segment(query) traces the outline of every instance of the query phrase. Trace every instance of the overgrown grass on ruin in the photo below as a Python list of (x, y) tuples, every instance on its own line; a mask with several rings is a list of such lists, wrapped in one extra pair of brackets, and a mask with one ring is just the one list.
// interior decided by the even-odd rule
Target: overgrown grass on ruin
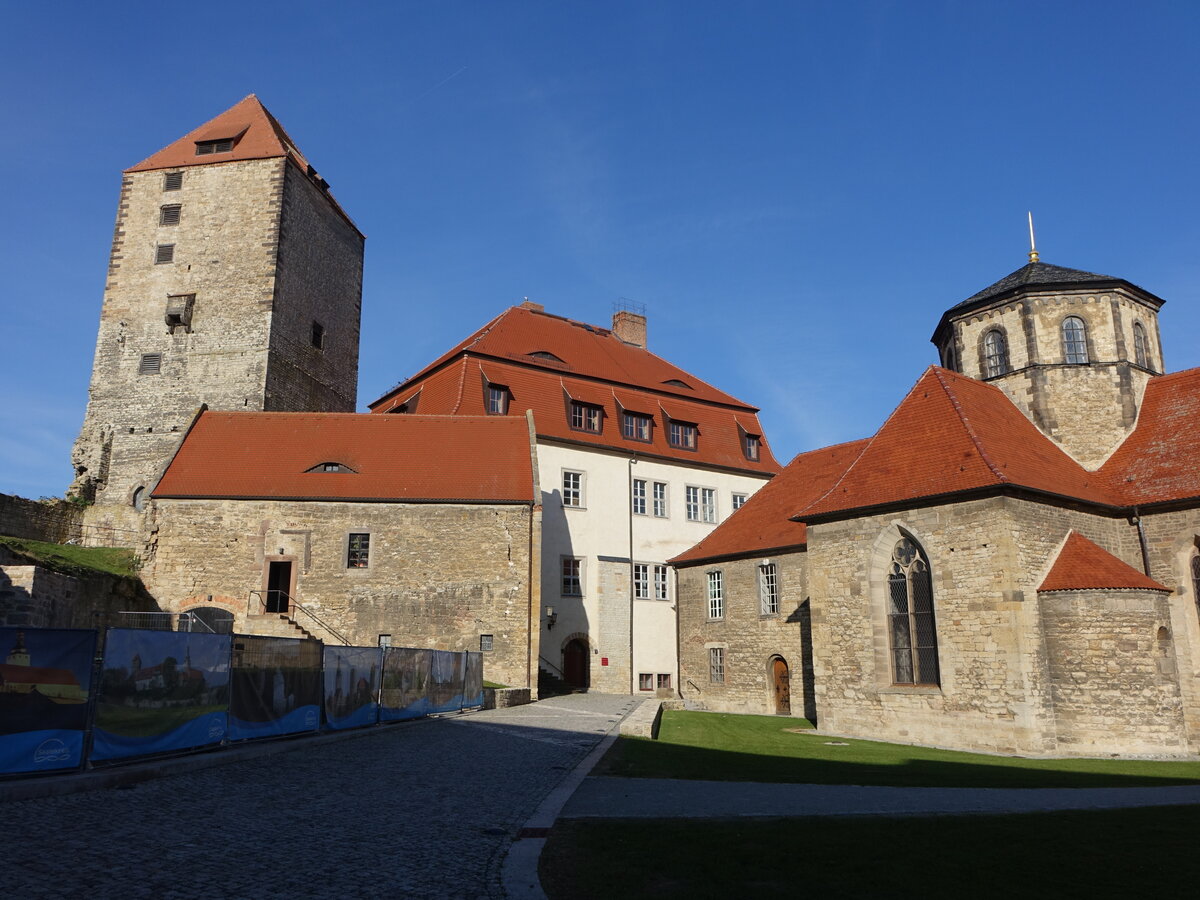
[(1183, 896), (1200, 883), (1200, 855), (1195, 852), (1196, 833), (1200, 833), (1200, 806), (1006, 815), (898, 818), (872, 817), (831, 817), (796, 819), (684, 820), (560, 820), (552, 830), (540, 859), (541, 884), (551, 900), (602, 898), (667, 898), (820, 896), (846, 898), (919, 897), (923, 900), (1013, 898)]
[(97, 573), (134, 578), (137, 574), (136, 556), (131, 550), (119, 548), (87, 547), (49, 543), (0, 535), (0, 543), (33, 564), (55, 571), (70, 575), (89, 575)]
[(616, 742), (592, 774), (611, 776), (792, 783), (950, 787), (1007, 787), (1012, 788), (1152, 786), (1200, 782), (1200, 762), (1099, 759), (1028, 759), (933, 749), (871, 741), (844, 739), (815, 733), (804, 719), (679, 711), (665, 711), (658, 741), (624, 736)]

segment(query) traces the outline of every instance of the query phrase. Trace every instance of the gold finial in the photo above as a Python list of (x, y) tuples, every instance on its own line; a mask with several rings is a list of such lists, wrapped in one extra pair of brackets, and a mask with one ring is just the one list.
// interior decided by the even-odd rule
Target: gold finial
[(1030, 243), (1029, 260), (1031, 264), (1039, 261), (1039, 255), (1036, 247), (1031, 210), (1028, 214)]

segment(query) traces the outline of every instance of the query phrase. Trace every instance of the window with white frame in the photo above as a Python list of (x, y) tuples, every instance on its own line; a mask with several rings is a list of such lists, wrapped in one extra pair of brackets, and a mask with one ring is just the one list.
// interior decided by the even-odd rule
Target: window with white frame
[(572, 401), (570, 405), (570, 425), (571, 429), (593, 433), (600, 433), (602, 429), (602, 411), (601, 407), (576, 401)]
[(775, 564), (767, 563), (759, 566), (760, 611), (762, 615), (776, 615), (779, 611), (779, 599), (777, 573)]
[(634, 596), (637, 599), (650, 599), (650, 567), (646, 564), (633, 564), (633, 574)]
[(632, 512), (637, 515), (646, 515), (647, 509), (647, 482), (643, 479), (634, 479), (632, 483), (631, 508)]
[(697, 449), (697, 425), (689, 423), (681, 422), (672, 420), (669, 425), (668, 434), (669, 444), (674, 447), (693, 451)]
[(707, 572), (708, 619), (721, 619), (724, 615), (723, 580), (722, 572), (719, 570)]
[(668, 516), (667, 490), (667, 483), (655, 481), (652, 485), (652, 496), (653, 514), (655, 517), (664, 518)]
[(669, 600), (669, 594), (668, 567), (664, 565), (654, 565), (654, 595), (656, 600)]
[(622, 415), (622, 433), (625, 438), (645, 442), (651, 441), (651, 417), (642, 414), (625, 412)]
[(582, 558), (563, 557), (561, 561), (561, 595), (568, 597), (582, 597)]
[(716, 489), (687, 486), (685, 493), (686, 518), (690, 521), (713, 523), (717, 522), (716, 503)]
[(576, 471), (563, 470), (562, 503), (564, 507), (582, 508), (584, 504), (584, 474)]
[(709, 657), (710, 679), (710, 683), (724, 683), (725, 679), (725, 659), (724, 648), (719, 647), (709, 648)]
[(736, 511), (742, 507), (746, 502), (748, 498), (748, 495), (743, 493), (732, 493), (731, 500), (731, 506), (733, 511)]

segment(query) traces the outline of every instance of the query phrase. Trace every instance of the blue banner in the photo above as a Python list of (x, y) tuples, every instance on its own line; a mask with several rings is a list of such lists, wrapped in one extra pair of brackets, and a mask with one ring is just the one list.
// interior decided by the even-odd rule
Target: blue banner
[(82, 762), (83, 735), (88, 721), (88, 707), (96, 632), (89, 630), (0, 627), (0, 773), (35, 772), (77, 768)]
[(381, 651), (377, 648), (343, 647), (325, 645), (324, 650), (325, 714), (327, 727), (333, 729), (355, 728), (378, 723), (378, 697), (381, 673)]
[(110, 628), (107, 633), (90, 760), (102, 760), (191, 749), (220, 743), (228, 734), (230, 635)]
[(463, 698), (463, 707), (481, 707), (484, 703), (483, 680), (483, 654), (479, 652), (468, 651), (466, 655)]
[(430, 684), (430, 671), (433, 650), (406, 648), (390, 648), (385, 651), (383, 683), (381, 697), (380, 720), (384, 722), (418, 718), (427, 714), (429, 710), (428, 692)]
[(465, 658), (465, 652), (432, 651), (431, 671), (431, 685), (429, 693), (429, 713), (441, 713), (461, 710), (463, 706), (463, 697)]
[(320, 724), (320, 708), (322, 700), (322, 648), (317, 641), (234, 634), (230, 681), (230, 739), (237, 740), (277, 736), (318, 730)]

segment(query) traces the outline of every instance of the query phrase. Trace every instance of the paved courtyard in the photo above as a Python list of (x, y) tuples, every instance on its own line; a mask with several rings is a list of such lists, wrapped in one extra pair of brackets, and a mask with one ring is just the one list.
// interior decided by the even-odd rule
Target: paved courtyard
[(533, 705), (400, 724), (348, 739), (298, 744), (295, 750), (112, 789), (0, 804), (1, 893), (13, 897), (155, 898), (270, 897), (502, 897), (501, 862), (514, 836), (542, 799), (639, 701), (634, 697), (587, 694), (553, 698)]

